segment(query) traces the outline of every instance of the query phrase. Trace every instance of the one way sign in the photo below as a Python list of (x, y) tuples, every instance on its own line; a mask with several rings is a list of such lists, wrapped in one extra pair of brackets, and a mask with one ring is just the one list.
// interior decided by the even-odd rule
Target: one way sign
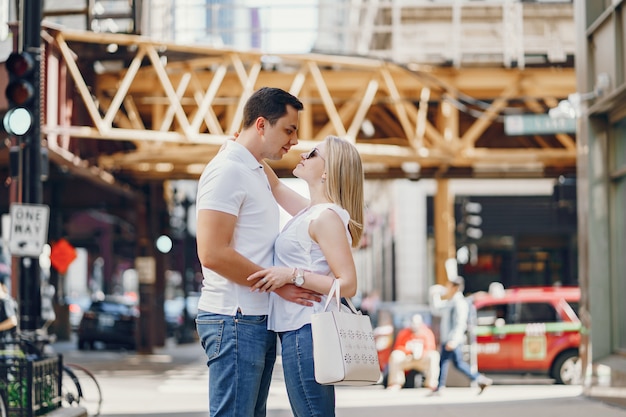
[(12, 256), (39, 257), (43, 251), (43, 247), (47, 240), (49, 216), (49, 207), (45, 205), (13, 204), (10, 206), (11, 228), (9, 247)]

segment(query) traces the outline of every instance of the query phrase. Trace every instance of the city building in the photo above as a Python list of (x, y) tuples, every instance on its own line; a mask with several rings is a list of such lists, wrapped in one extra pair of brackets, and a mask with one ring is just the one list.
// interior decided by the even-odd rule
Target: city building
[[(51, 241), (66, 235), (73, 244), (90, 248), (89, 263), (98, 261), (104, 289), (114, 288), (126, 267), (138, 258), (156, 258), (156, 287), (144, 286), (148, 297), (165, 293), (164, 271), (173, 264), (167, 254), (155, 252), (153, 241), (174, 229), (170, 217), (183, 204), (173, 198), (173, 181), (196, 178), (221, 144), (239, 125), (238, 110), (253, 88), (269, 83), (296, 92), (306, 103), (299, 130), (302, 144), (273, 167), (287, 178), (299, 154), (330, 132), (353, 139), (364, 159), (368, 181), (369, 232), (367, 244), (357, 254), (362, 273), (363, 291), (378, 290), (388, 298), (424, 301), (428, 285), (446, 280), (445, 261), (450, 258), (466, 259), (462, 270), (474, 290), (483, 289), (493, 277), (510, 285), (576, 283), (574, 212), (573, 198), (559, 198), (561, 180), (567, 184), (576, 173), (576, 121), (557, 105), (575, 92), (573, 3), (569, 1), (502, 1), (328, 2), (254, 5), (239, 1), (175, 2), (158, 0), (98, 2), (91, 10), (78, 7), (72, 2), (45, 2), (44, 37), (46, 92), (43, 127), (51, 164), (44, 199), (55, 215), (50, 232)], [(542, 208), (539, 217), (525, 217), (511, 228), (511, 217), (492, 223), (503, 210), (501, 204)], [(481, 203), (482, 236), (471, 235), (466, 203)], [(5, 190), (3, 212), (14, 195)], [(305, 16), (314, 24), (293, 26)], [(554, 108), (562, 110), (555, 118), (548, 114)]]
[(624, 1), (600, 1), (588, 0), (575, 2), (577, 45), (576, 59), (577, 93), (569, 98), (579, 114), (577, 150), (579, 269), (579, 279), (582, 292), (581, 317), (588, 330), (585, 334), (586, 349), (581, 349), (587, 358), (587, 379), (585, 384), (586, 394), (601, 397), (609, 397), (624, 404), (626, 399), (626, 306), (622, 298), (626, 291), (626, 261), (624, 255), (626, 248), (626, 103), (625, 72), (626, 52), (624, 40)]

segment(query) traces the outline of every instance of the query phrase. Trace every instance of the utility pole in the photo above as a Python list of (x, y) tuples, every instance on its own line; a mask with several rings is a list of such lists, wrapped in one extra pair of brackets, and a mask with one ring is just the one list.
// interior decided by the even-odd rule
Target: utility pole
[[(28, 205), (40, 205), (43, 199), (42, 170), (42, 160), (47, 153), (42, 152), (41, 140), (41, 31), (42, 1), (18, 1), (18, 12), (17, 47), (7, 60), (7, 68), (10, 80), (6, 92), (9, 108), (3, 121), (7, 133), (17, 139), (18, 144), (11, 149), (11, 153), (17, 155), (11, 160), (17, 162), (17, 168), (12, 168), (12, 172), (17, 172), (20, 190), (17, 203)], [(19, 274), (20, 329), (28, 331), (33, 331), (41, 327), (41, 301), (40, 286), (41, 274), (38, 256), (32, 255), (14, 255), (20, 258)]]

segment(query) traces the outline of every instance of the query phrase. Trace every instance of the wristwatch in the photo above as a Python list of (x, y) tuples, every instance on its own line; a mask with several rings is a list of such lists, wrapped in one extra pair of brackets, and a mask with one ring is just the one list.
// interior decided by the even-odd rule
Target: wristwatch
[(302, 287), (304, 284), (304, 270), (299, 268), (295, 268), (294, 270), (294, 274), (292, 278), (292, 283), (298, 287)]

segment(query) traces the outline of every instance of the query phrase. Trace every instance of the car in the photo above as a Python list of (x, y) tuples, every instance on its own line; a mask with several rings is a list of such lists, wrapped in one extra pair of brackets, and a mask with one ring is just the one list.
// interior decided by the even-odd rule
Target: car
[(184, 301), (183, 297), (175, 297), (177, 298), (167, 299), (164, 302), (164, 313), (167, 337), (171, 337), (178, 338), (184, 321), (183, 308)]
[[(431, 328), (437, 341), (439, 327), (428, 305), (410, 302), (390, 301), (392, 302), (381, 302), (378, 306), (375, 313), (370, 316), (372, 320), (375, 342), (378, 354), (379, 363), (382, 375), (382, 381), (383, 387), (387, 385), (388, 364), (390, 355), (392, 351), (397, 334), (402, 329), (409, 326), (412, 318), (415, 314), (421, 314), (425, 324)], [(409, 388), (414, 386), (414, 375), (409, 372), (404, 387)]]
[(542, 374), (550, 376), (559, 384), (579, 384), (582, 380), (579, 350), (581, 339), (581, 323), (577, 315), (580, 292), (578, 287), (559, 287), (536, 287), (516, 288), (490, 292), (475, 293), (471, 298), (476, 311), (476, 324), (474, 329), (477, 365), (479, 371), (485, 373), (530, 374)]
[(93, 301), (87, 311), (84, 312), (77, 331), (78, 346), (79, 350), (93, 349), (101, 345), (108, 347), (122, 347), (132, 350), (136, 349), (136, 339), (139, 311), (135, 301), (124, 297), (107, 296), (102, 299)]
[(64, 298), (64, 302), (67, 306), (69, 311), (69, 320), (72, 331), (76, 331), (78, 327), (82, 318), (84, 311), (86, 311), (91, 304), (91, 298), (87, 295), (83, 296), (68, 296)]
[(184, 298), (181, 296), (170, 299), (164, 300), (164, 312), (167, 337), (174, 337), (179, 342), (189, 339), (189, 334), (185, 334), (184, 324), (185, 326), (183, 308), (186, 307), (187, 315), (187, 333), (194, 329), (194, 321), (197, 314), (200, 293), (195, 292), (191, 292), (187, 295), (186, 302), (186, 306), (184, 303)]

